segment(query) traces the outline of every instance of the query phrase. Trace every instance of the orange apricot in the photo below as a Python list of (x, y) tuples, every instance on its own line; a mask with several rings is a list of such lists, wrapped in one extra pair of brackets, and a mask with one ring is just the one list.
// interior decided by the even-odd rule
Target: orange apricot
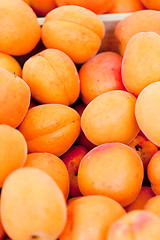
[(104, 195), (113, 199), (120, 203), (123, 206), (127, 206), (135, 200), (139, 193), (141, 189), (143, 178), (143, 165), (141, 160), (136, 151), (124, 144), (120, 143), (107, 143), (96, 147), (86, 154), (81, 161), (78, 172), (78, 183), (80, 191), (84, 195)]
[(158, 152), (154, 154), (150, 161), (148, 165), (147, 172), (148, 178), (151, 183), (151, 185), (152, 189), (155, 194), (160, 194), (160, 151), (158, 151)]
[(156, 195), (158, 196), (153, 196), (152, 198), (148, 199), (148, 200), (144, 206), (144, 210), (146, 210), (151, 212), (155, 214), (160, 217), (160, 195)]
[(69, 184), (69, 177), (67, 169), (63, 161), (56, 156), (52, 154), (48, 153), (31, 153), (27, 155), (27, 158), (24, 167), (30, 167), (37, 168), (44, 171), (45, 172), (53, 178), (53, 179), (57, 184), (63, 193), (66, 200), (68, 198), (70, 182)]
[(13, 55), (21, 55), (29, 53), (32, 49), (36, 46), (40, 39), (40, 26), (37, 19), (36, 15), (32, 9), (27, 4), (22, 1), (18, 0), (1, 0), (0, 3), (0, 30), (1, 28), (0, 35), (0, 51), (6, 53)]
[(141, 130), (149, 140), (155, 144), (155, 145), (160, 146), (160, 127), (159, 114), (158, 114), (160, 106), (159, 96), (160, 86), (160, 82), (154, 82), (145, 87), (138, 96), (135, 107), (135, 114), (137, 122)]
[(29, 86), (31, 90), (32, 97), (41, 103), (58, 103), (62, 104), (69, 105), (73, 104), (77, 99), (79, 95), (80, 91), (80, 85), (78, 73), (76, 67), (70, 58), (64, 53), (56, 49), (47, 49), (43, 51), (28, 59), (24, 64), (22, 73), (23, 79)]
[(42, 0), (22, 0), (25, 2), (31, 7), (32, 7), (32, 8), (37, 15), (43, 17), (49, 12), (55, 8), (56, 6), (55, 0), (44, 0), (46, 1)]
[(139, 128), (136, 121), (135, 116), (135, 112), (134, 114), (135, 108), (136, 98), (132, 94), (125, 91), (119, 90), (113, 90), (102, 94), (89, 103), (83, 112), (81, 119), (81, 126), (84, 133), (89, 140), (94, 144), (98, 145), (109, 142), (121, 142), (127, 144), (129, 144), (139, 132)]
[(160, 231), (160, 221), (159, 217), (152, 213), (148, 211), (142, 210), (136, 210), (128, 213), (123, 216), (118, 220), (113, 223), (109, 230), (108, 236), (106, 236), (106, 240), (150, 240), (152, 239), (157, 240), (159, 239)]
[(123, 54), (125, 49), (128, 42), (131, 38), (131, 37), (137, 33), (142, 32), (154, 32), (158, 34), (160, 34), (159, 22), (160, 20), (160, 12), (152, 10), (142, 10), (130, 14), (130, 15), (126, 17), (118, 23), (115, 29), (115, 34), (117, 38), (120, 42), (120, 49), (122, 56)]
[(102, 38), (103, 38), (105, 30), (103, 23), (97, 15), (91, 11), (82, 7), (76, 6), (63, 6), (55, 9), (51, 11), (46, 15), (44, 23), (42, 27), (42, 40), (44, 44), (47, 48), (55, 48), (60, 50), (67, 54), (74, 62), (78, 63), (82, 63), (88, 60), (95, 55), (98, 51), (100, 47)]
[(7, 54), (0, 52), (0, 67), (4, 68), (10, 72), (13, 73), (19, 77), (23, 76), (22, 75), (22, 70), (20, 65), (17, 60), (13, 57)]
[(88, 152), (88, 150), (83, 146), (79, 145), (75, 145), (72, 147), (65, 153), (61, 156), (62, 161), (64, 162), (67, 168), (69, 174), (70, 184), (70, 194), (69, 192), (70, 197), (75, 197), (81, 195), (81, 193), (78, 186), (77, 177), (79, 165), (82, 159)]
[(2, 223), (7, 234), (10, 238), (18, 240), (27, 239), (44, 239), (48, 240), (53, 239), (53, 240), (57, 239), (63, 230), (66, 222), (66, 216), (67, 212), (66, 203), (63, 195), (60, 189), (54, 180), (47, 174), (41, 170), (29, 167), (25, 167), (27, 168), (22, 168), (15, 171), (10, 174), (5, 181), (2, 189), (1, 198), (1, 207)]
[(114, 0), (98, 0), (100, 1), (92, 0), (85, 0), (87, 1), (79, 0), (56, 0), (57, 6), (74, 5), (83, 7), (88, 9), (96, 13), (97, 14), (101, 14), (105, 13), (112, 7)]
[(80, 132), (80, 117), (78, 113), (73, 109), (67, 106), (60, 104), (43, 104), (38, 106), (31, 108), (27, 113), (23, 121), (19, 127), (19, 129), (24, 136), (27, 142), (29, 152), (46, 152), (51, 153), (55, 155), (60, 156), (70, 148), (78, 136)]
[(155, 196), (155, 195), (152, 190), (151, 187), (146, 186), (142, 186), (141, 190), (138, 196), (137, 197), (134, 202), (129, 205), (125, 207), (125, 209), (127, 212), (135, 210), (143, 210), (145, 205), (149, 200), (150, 199)]
[(90, 102), (95, 98), (103, 93), (107, 92), (111, 90), (124, 90), (124, 88), (121, 77), (121, 69), (122, 57), (116, 53), (112, 52), (104, 52), (98, 54), (94, 57), (89, 60), (84, 64), (82, 66), (79, 72), (80, 82), (81, 96), (82, 100), (86, 105)]
[(63, 232), (61, 236), (60, 235), (60, 240), (74, 239), (81, 240), (79, 239), (84, 239), (101, 240), (105, 239), (106, 234), (111, 224), (125, 214), (125, 210), (122, 207), (122, 206), (112, 199), (109, 198), (104, 196), (87, 196), (85, 197), (79, 197), (81, 198), (75, 200), (71, 203), (68, 206), (68, 212), (67, 223)]
[(17, 169), (23, 166), (26, 160), (27, 152), (27, 145), (25, 140), (23, 136), (18, 130), (11, 127), (7, 125), (1, 124), (0, 125), (0, 144), (1, 148), (0, 153), (0, 167), (1, 165), (0, 172), (0, 187), (2, 187), (2, 185), (7, 176), (16, 169)]
[(134, 12), (142, 10), (145, 8), (141, 1), (142, 0), (114, 0), (113, 4), (110, 10), (109, 9), (109, 13), (123, 13)]
[(30, 102), (31, 93), (28, 85), (20, 78), (14, 74), (11, 73), (5, 69), (1, 67), (0, 68), (0, 97), (0, 124), (7, 124), (11, 126), (16, 128), (22, 121), (24, 118), (28, 110)]
[(141, 91), (148, 85), (153, 82), (159, 81), (160, 79), (160, 63), (159, 65), (160, 59), (160, 36), (157, 34), (153, 32), (142, 32), (136, 34), (132, 37), (128, 43), (124, 53), (122, 64), (122, 79), (123, 83), (127, 90), (137, 96), (138, 96)]
[(141, 0), (142, 2), (147, 8), (156, 10), (160, 11), (160, 1), (158, 0)]

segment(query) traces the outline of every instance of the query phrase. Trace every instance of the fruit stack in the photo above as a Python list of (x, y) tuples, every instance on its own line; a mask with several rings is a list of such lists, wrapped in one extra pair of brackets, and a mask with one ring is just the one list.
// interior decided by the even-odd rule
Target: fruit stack
[(0, 0), (0, 186), (1, 190), (0, 199), (0, 240), (134, 240), (160, 240), (160, 98), (160, 5), (159, 0), (92, 0), (86, 1), (78, 0), (25, 0)]

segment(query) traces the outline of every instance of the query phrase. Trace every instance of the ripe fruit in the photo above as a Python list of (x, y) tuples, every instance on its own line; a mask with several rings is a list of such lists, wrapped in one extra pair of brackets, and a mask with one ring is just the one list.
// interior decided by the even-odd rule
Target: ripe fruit
[(11, 127), (7, 125), (1, 124), (0, 125), (0, 147), (1, 145), (0, 152), (0, 167), (1, 165), (0, 172), (0, 187), (2, 187), (2, 185), (7, 176), (12, 172), (17, 169), (22, 167), (24, 164), (26, 160), (27, 152), (27, 145), (25, 140), (23, 136), (18, 130)]
[(160, 36), (157, 34), (153, 32), (143, 32), (135, 34), (128, 43), (124, 53), (122, 64), (122, 79), (123, 83), (127, 90), (136, 96), (138, 96), (141, 91), (148, 85), (153, 82), (159, 81), (160, 79)]
[(159, 11), (160, 9), (160, 4), (159, 0), (141, 0), (142, 2), (147, 8), (157, 10)]
[(110, 9), (113, 4), (114, 0), (98, 0), (100, 1), (92, 0), (85, 0), (87, 1), (79, 0), (56, 0), (56, 2), (58, 6), (71, 5), (75, 5), (83, 7), (88, 9), (96, 13), (97, 14), (101, 14), (105, 13)]
[(0, 35), (0, 51), (6, 53), (13, 55), (23, 55), (28, 53), (36, 46), (40, 39), (40, 28), (36, 15), (32, 9), (25, 3), (23, 1), (17, 0), (1, 0), (0, 3), (0, 30), (1, 28)]
[(160, 147), (160, 126), (159, 115), (160, 103), (159, 99), (160, 99), (159, 93), (160, 89), (160, 82), (155, 82), (150, 84), (142, 90), (137, 99), (135, 107), (135, 114), (137, 122), (140, 128), (147, 138), (156, 145)]
[[(140, 10), (142, 11), (138, 11), (131, 14), (118, 23), (115, 29), (115, 34), (116, 36), (120, 42), (120, 51), (123, 56), (123, 54), (125, 49), (128, 42), (132, 37), (134, 35), (137, 33), (142, 32), (154, 32), (158, 34), (160, 34), (159, 22), (160, 20), (160, 12), (152, 10)], [(130, 26), (135, 26), (133, 27)]]
[(96, 147), (86, 154), (81, 161), (78, 172), (78, 183), (80, 191), (84, 195), (104, 195), (113, 199), (118, 202), (123, 206), (127, 206), (135, 200), (139, 193), (141, 189), (143, 178), (143, 165), (141, 160), (136, 151), (128, 146), (121, 143), (109, 143)]
[(56, 156), (52, 154), (48, 153), (30, 153), (32, 154), (28, 154), (27, 157), (24, 167), (31, 167), (39, 169), (45, 172), (50, 176), (52, 177), (59, 187), (64, 195), (65, 199), (67, 199), (68, 198), (70, 182), (69, 181), (69, 177), (67, 169), (63, 161)]
[(109, 9), (109, 13), (123, 13), (134, 12), (139, 11), (144, 9), (144, 7), (141, 1), (142, 0), (114, 0), (114, 2), (110, 10)]
[(75, 200), (71, 203), (69, 204), (68, 208), (68, 212), (67, 223), (63, 232), (61, 236), (60, 235), (60, 240), (76, 239), (77, 240), (84, 239), (101, 240), (105, 239), (106, 233), (107, 233), (109, 228), (114, 221), (118, 219), (125, 214), (125, 210), (118, 203), (112, 199), (108, 198), (104, 196), (88, 196), (86, 197), (79, 197), (81, 198)]
[(33, 56), (26, 61), (23, 67), (23, 71), (22, 73), (24, 81), (28, 84), (31, 90), (32, 96), (36, 100), (41, 103), (57, 103), (66, 105), (70, 105), (74, 103), (77, 99), (79, 95), (80, 91), (80, 85), (78, 73), (76, 67), (70, 58), (64, 53), (58, 50), (54, 49), (47, 49)]
[(19, 77), (21, 77), (22, 73), (21, 67), (17, 60), (11, 56), (7, 54), (0, 52), (0, 67), (4, 68), (10, 72), (18, 76)]
[(114, 90), (103, 94), (97, 97), (89, 103), (83, 112), (81, 119), (81, 126), (84, 133), (89, 140), (94, 144), (98, 145), (109, 142), (121, 142), (127, 144), (129, 144), (139, 132), (139, 128), (136, 121), (135, 116), (135, 108), (136, 98), (132, 94), (125, 91), (119, 90)]
[(133, 240), (131, 239), (138, 240), (148, 240), (155, 239), (153, 240), (159, 239), (160, 231), (160, 219), (154, 214), (150, 212), (142, 210), (135, 210), (137, 211), (132, 211), (123, 216), (118, 220), (114, 222), (109, 230), (108, 237), (106, 237), (106, 240), (122, 240), (120, 239), (127, 240)]
[(145, 205), (144, 207), (144, 211), (145, 210), (149, 211), (155, 214), (159, 217), (160, 217), (160, 196), (158, 195), (156, 196), (151, 197), (153, 198), (148, 199), (148, 200)]
[(19, 127), (19, 129), (24, 136), (27, 142), (29, 152), (46, 152), (51, 153), (55, 155), (60, 156), (70, 148), (78, 136), (80, 132), (80, 117), (78, 113), (73, 109), (67, 106), (59, 104), (43, 104), (38, 106), (31, 108), (27, 113), (23, 121)]
[(1, 196), (1, 205), (2, 223), (7, 234), (12, 239), (20, 240), (25, 239), (44, 239), (48, 240), (53, 239), (57, 239), (63, 230), (66, 222), (66, 205), (64, 197), (61, 191), (58, 186), (53, 179), (41, 170), (28, 167), (29, 168), (25, 168), (19, 169), (10, 174), (6, 180), (3, 186)]
[(84, 64), (82, 66), (79, 72), (80, 81), (81, 97), (83, 101), (86, 105), (98, 96), (106, 92), (113, 90), (124, 90), (124, 88), (121, 77), (121, 66), (122, 60), (121, 56), (113, 52), (103, 52), (105, 53), (100, 53), (88, 61)]
[(47, 48), (55, 48), (60, 50), (65, 53), (76, 63), (82, 63), (88, 60), (95, 55), (98, 51), (100, 47), (103, 36), (105, 31), (103, 22), (99, 19), (97, 15), (91, 11), (82, 7), (76, 6), (63, 6), (53, 10), (47, 14), (44, 23), (42, 27), (42, 40), (44, 44)]
[(15, 128), (21, 123), (25, 116), (29, 107), (31, 94), (28, 86), (22, 79), (6, 70), (6, 69), (0, 67), (0, 118), (0, 124), (7, 124)]

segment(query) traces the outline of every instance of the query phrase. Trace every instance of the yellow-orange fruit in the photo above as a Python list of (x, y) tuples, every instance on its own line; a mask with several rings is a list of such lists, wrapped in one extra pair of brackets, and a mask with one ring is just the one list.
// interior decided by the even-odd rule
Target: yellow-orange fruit
[(138, 96), (141, 91), (148, 85), (153, 82), (159, 81), (160, 79), (160, 63), (159, 65), (160, 59), (160, 36), (157, 34), (153, 32), (141, 32), (143, 33), (138, 33), (133, 36), (128, 43), (126, 48), (124, 54), (122, 62), (122, 79), (123, 83), (127, 90), (137, 96)]
[(120, 203), (123, 206), (127, 206), (135, 200), (139, 193), (141, 189), (143, 178), (144, 173), (143, 166), (142, 162), (136, 151), (124, 144), (120, 143), (107, 143), (100, 146), (96, 147), (86, 154), (81, 161), (78, 172), (78, 183), (80, 191), (84, 195), (104, 195), (113, 199)]
[[(4, 229), (2, 225), (1, 218), (1, 211), (0, 214), (0, 240), (3, 240), (5, 235), (5, 233)], [(1, 204), (1, 197), (0, 199), (0, 206)]]
[(44, 0), (46, 1), (42, 0), (22, 0), (25, 2), (31, 7), (32, 7), (32, 8), (37, 15), (40, 16), (44, 17), (47, 13), (54, 9), (56, 6), (55, 0)]
[(144, 206), (144, 210), (146, 210), (151, 212), (155, 214), (159, 217), (160, 217), (160, 195), (156, 195), (158, 196), (153, 196), (152, 198), (148, 199), (148, 200)]
[(68, 206), (68, 212), (67, 223), (63, 232), (61, 236), (60, 235), (60, 240), (77, 239), (75, 240), (88, 239), (97, 240), (101, 240), (105, 239), (105, 237), (111, 224), (125, 214), (125, 210), (122, 207), (122, 206), (112, 199), (109, 198), (104, 196), (88, 196), (86, 197), (79, 197), (81, 198), (75, 200), (71, 203)]
[(158, 0), (141, 0), (142, 2), (147, 8), (156, 10), (160, 11), (160, 1)]
[(80, 81), (81, 97), (83, 101), (86, 105), (95, 98), (100, 95), (106, 92), (113, 90), (124, 90), (124, 87), (122, 82), (121, 73), (121, 69), (122, 57), (116, 53), (112, 52), (103, 52), (105, 53), (100, 53), (81, 66), (79, 73)]
[(153, 192), (158, 195), (160, 194), (160, 151), (158, 151), (158, 152), (154, 154), (149, 163), (147, 169), (147, 173), (149, 181), (150, 181)]
[(109, 9), (109, 13), (123, 13), (134, 12), (139, 11), (144, 9), (144, 5), (142, 4), (141, 0), (114, 0), (113, 4), (110, 10)]
[(141, 190), (138, 196), (135, 201), (126, 207), (125, 209), (127, 212), (135, 210), (143, 210), (145, 205), (148, 201), (150, 199), (155, 196), (155, 195), (152, 190), (151, 187), (146, 186), (142, 186)]
[(73, 109), (67, 106), (60, 104), (44, 104), (31, 108), (27, 113), (23, 121), (19, 127), (19, 129), (24, 136), (27, 142), (29, 152), (46, 152), (51, 153), (58, 156), (61, 155), (69, 149), (72, 145), (78, 136), (80, 132), (80, 117), (78, 113)]
[(57, 239), (63, 230), (66, 222), (66, 212), (67, 214), (66, 203), (64, 197), (60, 189), (53, 179), (48, 175), (41, 170), (28, 167), (19, 169), (10, 174), (6, 180), (3, 186), (1, 196), (1, 205), (2, 223), (7, 234), (11, 239), (19, 240), (32, 239), (44, 239), (48, 240), (53, 239), (53, 240)]
[(28, 86), (22, 79), (6, 70), (6, 69), (0, 67), (0, 118), (0, 124), (7, 124), (15, 128), (21, 123), (25, 116), (29, 107), (31, 94), (30, 90)]
[(160, 218), (158, 217), (154, 214), (148, 211), (142, 210), (136, 210), (128, 213), (123, 216), (118, 220), (113, 223), (109, 230), (108, 237), (107, 235), (106, 240), (150, 240), (152, 239), (157, 240), (159, 239), (160, 231)]
[(56, 156), (52, 154), (48, 153), (30, 153), (32, 154), (28, 154), (27, 157), (24, 167), (30, 167), (37, 168), (45, 172), (50, 176), (53, 178), (53, 179), (57, 184), (63, 193), (66, 200), (68, 198), (69, 190), (69, 184), (70, 186), (69, 179), (69, 175), (66, 167), (62, 160), (60, 159)]
[(10, 72), (13, 73), (19, 77), (23, 76), (22, 75), (22, 70), (20, 65), (17, 60), (13, 57), (7, 54), (0, 52), (0, 67), (4, 68)]
[(54, 49), (47, 49), (31, 57), (24, 63), (22, 75), (24, 80), (29, 86), (31, 90), (32, 97), (41, 103), (58, 103), (62, 104), (69, 105), (73, 104), (77, 99), (79, 95), (80, 91), (80, 85), (78, 73), (76, 67), (70, 58), (64, 53), (58, 50)]
[(89, 140), (94, 144), (98, 145), (109, 142), (121, 142), (127, 144), (129, 144), (139, 132), (139, 128), (136, 121), (135, 116), (135, 112), (134, 114), (135, 108), (136, 98), (132, 94), (125, 91), (119, 90), (114, 90), (103, 94), (97, 97), (87, 105), (83, 112), (81, 119), (81, 126), (84, 133)]
[(156, 82), (150, 84), (142, 90), (137, 99), (135, 107), (135, 114), (137, 122), (140, 128), (147, 138), (156, 145), (160, 147), (160, 126), (159, 113), (160, 103), (159, 99), (160, 99), (159, 93), (160, 89), (160, 82)]
[(42, 40), (44, 44), (47, 48), (55, 48), (60, 50), (67, 54), (74, 62), (78, 63), (82, 63), (88, 60), (95, 55), (98, 51), (100, 47), (102, 38), (103, 38), (105, 29), (103, 22), (99, 19), (97, 15), (91, 11), (82, 7), (76, 6), (63, 6), (55, 9), (50, 12), (46, 15), (45, 21), (42, 27)]
[(56, 0), (57, 5), (60, 6), (71, 5), (75, 5), (83, 7), (88, 9), (96, 13), (97, 14), (102, 14), (107, 12), (112, 6), (115, 0), (86, 0), (87, 1), (81, 0)]
[(142, 32), (154, 32), (158, 34), (160, 34), (159, 22), (160, 20), (160, 13), (159, 11), (149, 10), (142, 10), (130, 14), (130, 15), (126, 17), (118, 23), (115, 29), (115, 34), (118, 39), (120, 42), (120, 48), (121, 54), (123, 54), (127, 44), (131, 37), (137, 33)]
[(1, 145), (0, 152), (0, 178), (0, 187), (2, 187), (2, 185), (7, 176), (16, 169), (17, 169), (23, 166), (26, 160), (27, 152), (27, 145), (25, 140), (23, 136), (18, 130), (11, 127), (7, 125), (1, 124), (0, 125), (0, 147)]
[(21, 55), (29, 53), (36, 45), (39, 42), (40, 38), (40, 26), (37, 19), (36, 15), (32, 9), (27, 4), (22, 1), (18, 0), (1, 0), (0, 3), (0, 30), (1, 28), (0, 35), (0, 51), (6, 53), (13, 55)]

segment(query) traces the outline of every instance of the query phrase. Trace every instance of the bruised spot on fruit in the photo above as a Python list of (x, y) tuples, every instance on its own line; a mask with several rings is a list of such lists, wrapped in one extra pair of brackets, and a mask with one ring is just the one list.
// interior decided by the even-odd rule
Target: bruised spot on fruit
[(142, 145), (141, 147), (138, 143), (135, 147), (136, 150), (138, 151), (142, 149)]
[(31, 239), (36, 239), (36, 240), (40, 239), (39, 236), (35, 235), (33, 235), (32, 234)]

